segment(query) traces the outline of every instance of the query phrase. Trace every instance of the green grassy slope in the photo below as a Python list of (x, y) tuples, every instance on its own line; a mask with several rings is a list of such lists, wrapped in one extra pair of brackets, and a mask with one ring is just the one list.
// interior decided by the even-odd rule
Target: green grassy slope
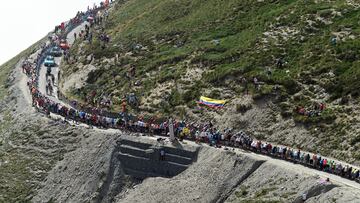
[[(264, 2), (250, 1), (221, 1), (213, 0), (207, 1), (195, 0), (167, 1), (153, 0), (149, 1), (141, 0), (127, 2), (111, 13), (110, 20), (106, 26), (106, 32), (111, 34), (112, 39), (111, 46), (104, 50), (100, 48), (98, 41), (86, 47), (86, 54), (94, 53), (96, 58), (106, 57), (111, 58), (117, 53), (135, 52), (135, 57), (142, 60), (124, 59), (118, 64), (111, 67), (111, 71), (98, 71), (89, 82), (106, 87), (107, 91), (120, 90), (119, 95), (128, 91), (128, 80), (120, 80), (115, 86), (110, 82), (113, 75), (122, 75), (127, 71), (126, 66), (130, 64), (137, 68), (137, 78), (144, 80), (145, 85), (137, 90), (138, 94), (146, 93), (158, 84), (174, 79), (179, 79), (185, 72), (187, 67), (180, 62), (189, 60), (190, 65), (204, 64), (206, 68), (201, 80), (186, 86), (181, 94), (181, 99), (178, 103), (189, 103), (200, 96), (202, 87), (213, 86), (224, 86), (226, 79), (232, 79), (236, 81), (237, 77), (244, 76), (250, 80), (254, 75), (267, 84), (267, 88), (277, 84), (283, 86), (288, 94), (292, 95), (300, 90), (296, 81), (308, 80), (310, 78), (321, 79), (321, 74), (333, 71), (337, 77), (333, 80), (320, 83), (331, 95), (333, 100), (349, 93), (358, 95), (357, 77), (359, 73), (357, 60), (359, 43), (357, 39), (340, 42), (335, 46), (331, 45), (332, 32), (338, 32), (345, 28), (351, 28), (351, 35), (357, 36), (359, 32), (357, 21), (360, 13), (343, 1), (316, 3), (312, 1), (268, 1)], [(288, 39), (281, 38), (275, 39), (270, 38), (263, 44), (264, 32), (283, 29), (285, 33), (287, 29), (293, 30), (297, 34), (287, 33)], [(284, 69), (278, 69), (274, 66), (276, 58), (283, 58), (288, 63)], [(147, 47), (148, 51), (137, 51), (133, 49), (137, 43)], [(231, 87), (235, 92), (239, 92), (240, 85), (233, 84)], [(266, 73), (267, 68), (272, 69), (272, 74), (269, 78)], [(96, 86), (90, 85), (84, 91), (88, 91)], [(219, 46), (214, 43), (215, 39), (220, 41)], [(152, 76), (144, 75), (156, 71)], [(336, 12), (342, 12), (337, 17)], [(328, 25), (325, 21), (332, 21)]]

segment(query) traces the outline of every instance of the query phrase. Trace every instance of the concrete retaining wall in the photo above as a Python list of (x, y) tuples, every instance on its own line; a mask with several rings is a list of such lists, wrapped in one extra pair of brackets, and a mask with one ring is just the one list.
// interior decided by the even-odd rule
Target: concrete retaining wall
[[(192, 162), (197, 159), (198, 150), (194, 148), (191, 149), (177, 148), (170, 146), (165, 146), (161, 145), (155, 141), (144, 141), (136, 140), (122, 139), (117, 141), (119, 151), (117, 156), (119, 161), (120, 161), (125, 174), (132, 176), (136, 178), (143, 179), (147, 177), (172, 177), (177, 175), (187, 169)], [(161, 149), (165, 151), (165, 160), (161, 160), (160, 153)]]

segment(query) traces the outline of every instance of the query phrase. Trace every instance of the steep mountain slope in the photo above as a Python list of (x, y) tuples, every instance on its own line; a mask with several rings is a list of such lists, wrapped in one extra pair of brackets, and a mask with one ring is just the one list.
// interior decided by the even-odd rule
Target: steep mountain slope
[[(341, 0), (337, 1), (267, 1), (167, 0), (134, 0), (118, 2), (103, 25), (105, 34), (110, 35), (110, 43), (104, 43), (97, 38), (102, 32), (97, 30), (92, 43), (78, 41), (71, 51), (75, 59), (71, 63), (64, 66), (62, 74), (64, 78), (61, 91), (69, 97), (86, 103), (92, 94), (95, 98), (90, 98), (98, 105), (102, 97), (109, 98), (113, 101), (112, 111), (119, 112), (123, 98), (131, 93), (135, 94), (140, 103), (128, 106), (129, 111), (136, 114), (155, 115), (159, 117), (170, 115), (197, 121), (211, 120), (221, 128), (229, 127), (248, 131), (258, 138), (302, 148), (350, 161), (358, 161), (360, 156), (357, 150), (360, 146), (358, 132), (359, 73), (358, 69), (359, 43), (359, 5), (354, 1)], [(196, 103), (201, 95), (228, 100), (225, 110), (212, 110), (199, 108)], [(323, 102), (326, 109), (317, 116), (303, 116), (294, 110), (298, 107), (303, 107), (309, 111)]]
[(6, 200), (24, 200), (30, 192), (29, 187), (30, 183), (25, 181), (30, 177), (30, 171), (26, 169), (26, 167), (37, 161), (35, 157), (31, 162), (27, 160), (26, 150), (24, 149), (18, 151), (11, 146), (15, 140), (23, 140), (17, 136), (11, 136), (13, 131), (19, 131), (18, 126), (14, 127), (14, 116), (13, 112), (16, 108), (16, 104), (15, 97), (9, 89), (12, 85), (14, 81), (14, 77), (10, 74), (17, 65), (21, 63), (22, 60), (37, 49), (40, 43), (40, 41), (33, 46), (24, 51), (0, 67), (0, 172), (1, 176), (0, 181), (1, 185), (0, 190), (0, 201), (4, 202)]
[[(103, 50), (97, 37), (101, 30), (97, 30), (92, 44), (78, 41), (70, 51), (76, 62), (62, 66), (62, 90), (70, 97), (81, 101), (94, 90), (112, 96), (114, 104), (112, 111), (120, 111), (120, 97), (133, 91), (141, 101), (139, 107), (129, 108), (132, 113), (154, 114), (158, 116), (174, 115), (180, 118), (204, 121), (212, 119), (218, 127), (231, 127), (245, 130), (259, 138), (323, 153), (359, 165), (358, 106), (357, 66), (358, 6), (355, 1), (232, 1), (199, 0), (187, 1), (134, 0), (130, 1), (118, 1), (104, 24), (106, 33), (112, 38)], [(0, 202), (35, 202), (48, 201), (71, 202), (92, 201), (96, 202), (175, 201), (180, 198), (185, 201), (254, 202), (268, 201), (279, 202), (299, 201), (303, 192), (309, 192), (309, 202), (356, 202), (359, 198), (358, 188), (343, 183), (351, 180), (338, 181), (341, 177), (327, 185), (310, 169), (283, 161), (271, 161), (267, 158), (245, 152), (234, 153), (197, 145), (201, 149), (197, 162), (189, 166), (188, 170), (173, 178), (149, 178), (142, 182), (134, 182), (130, 179), (123, 179), (113, 172), (114, 168), (121, 174), (123, 169), (113, 156), (116, 140), (126, 133), (71, 126), (60, 120), (46, 118), (32, 107), (30, 95), (26, 86), (27, 78), (21, 71), (21, 61), (41, 48), (38, 43), (0, 67)], [(224, 110), (199, 109), (194, 103), (200, 95), (230, 99)], [(327, 109), (319, 117), (308, 117), (300, 116), (291, 110), (298, 105), (311, 106), (313, 101), (326, 102)], [(262, 84), (255, 89), (251, 77), (257, 77)], [(281, 67), (275, 67), (278, 57), (287, 62)], [(339, 37), (335, 45), (331, 43), (332, 35)], [(107, 186), (108, 176), (117, 180)], [(140, 138), (136, 141), (145, 143), (149, 138)], [(249, 95), (244, 94), (246, 85), (249, 89)], [(108, 196), (99, 198), (104, 190)], [(272, 186), (280, 183), (282, 187)]]

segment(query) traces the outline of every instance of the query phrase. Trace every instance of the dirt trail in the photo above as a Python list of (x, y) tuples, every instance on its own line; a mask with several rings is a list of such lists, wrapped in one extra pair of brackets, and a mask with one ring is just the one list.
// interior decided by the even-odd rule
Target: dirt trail
[[(23, 96), (24, 97), (19, 97), (16, 99), (21, 100), (17, 103), (21, 103), (20, 107), (24, 108), (22, 109), (24, 110), (28, 108), (28, 106), (30, 106), (32, 102), (31, 94), (30, 93), (29, 88), (27, 85), (28, 78), (23, 72), (22, 74), (21, 68), (23, 60), (21, 60), (17, 65), (15, 68), (15, 71), (13, 71), (13, 76), (15, 79), (15, 83), (14, 81), (15, 86), (14, 90), (16, 89), (20, 90)], [(31, 59), (33, 59), (37, 57), (37, 55), (41, 53), (41, 50), (39, 50), (28, 57)], [(26, 105), (23, 104), (28, 104)]]

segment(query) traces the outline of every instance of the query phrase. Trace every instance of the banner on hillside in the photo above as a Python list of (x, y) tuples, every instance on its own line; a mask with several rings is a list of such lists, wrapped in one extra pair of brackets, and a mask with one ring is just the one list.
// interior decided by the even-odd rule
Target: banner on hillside
[(219, 100), (206, 97), (202, 96), (201, 95), (199, 102), (198, 100), (198, 104), (206, 105), (207, 106), (211, 108), (220, 108), (224, 107), (224, 106), (226, 102), (226, 100)]

